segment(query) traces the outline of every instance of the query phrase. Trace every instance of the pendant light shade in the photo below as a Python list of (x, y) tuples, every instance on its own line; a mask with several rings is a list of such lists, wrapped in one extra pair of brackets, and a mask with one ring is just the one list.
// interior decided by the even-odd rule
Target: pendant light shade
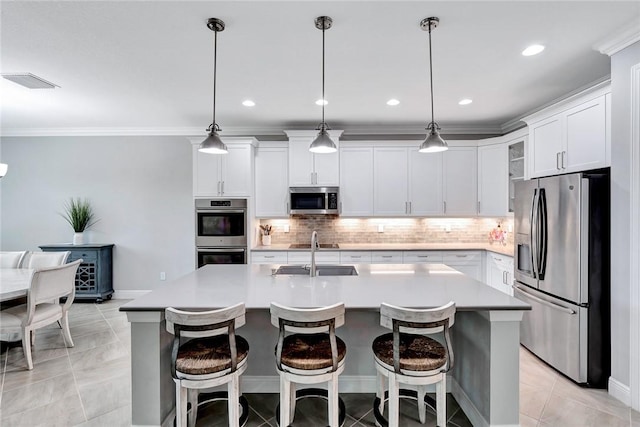
[[(332, 153), (337, 151), (337, 147), (326, 130), (330, 130), (330, 128), (325, 121), (325, 106), (326, 102), (322, 102), (322, 121), (318, 127), (319, 132), (316, 138), (310, 145), (309, 150), (314, 153)], [(331, 28), (332, 24), (332, 19), (327, 16), (321, 16), (315, 19), (315, 26), (322, 31), (322, 100), (325, 101), (325, 30)]]
[(226, 154), (228, 151), (226, 146), (219, 137), (218, 133), (220, 129), (216, 121), (216, 73), (217, 69), (216, 65), (217, 61), (217, 34), (225, 29), (225, 25), (222, 20), (215, 18), (210, 18), (207, 23), (207, 27), (214, 32), (214, 51), (213, 96), (213, 116), (211, 125), (206, 130), (210, 133), (205, 140), (201, 142), (198, 151), (210, 154)]
[(3, 163), (0, 163), (0, 178), (4, 177), (6, 174), (8, 170), (8, 165)]
[(439, 134), (440, 126), (435, 122), (434, 115), (433, 79), (432, 55), (431, 38), (431, 33), (439, 24), (439, 18), (435, 17), (430, 17), (422, 20), (420, 23), (421, 28), (429, 33), (429, 57), (430, 79), (431, 105), (431, 121), (426, 129), (428, 132), (425, 140), (421, 145), (418, 152), (425, 153), (432, 153), (444, 151), (448, 149), (448, 146), (446, 142)]

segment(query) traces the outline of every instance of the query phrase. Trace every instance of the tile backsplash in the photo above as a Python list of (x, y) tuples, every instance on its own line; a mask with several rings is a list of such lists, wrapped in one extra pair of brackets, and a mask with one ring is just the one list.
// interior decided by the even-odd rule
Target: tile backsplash
[[(513, 218), (345, 218), (323, 215), (294, 216), (288, 219), (263, 219), (259, 221), (261, 225), (269, 224), (273, 226), (271, 244), (300, 243), (307, 243), (313, 230), (317, 230), (320, 243), (481, 243), (487, 243), (489, 239), (489, 232), (500, 224), (502, 229), (507, 232), (506, 239), (507, 244), (513, 245)], [(290, 232), (285, 232), (287, 225)]]

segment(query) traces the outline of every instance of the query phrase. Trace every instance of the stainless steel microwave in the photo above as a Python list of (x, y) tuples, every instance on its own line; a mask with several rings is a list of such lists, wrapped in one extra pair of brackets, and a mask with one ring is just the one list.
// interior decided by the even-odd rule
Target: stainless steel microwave
[(304, 214), (305, 215), (316, 215), (321, 214), (338, 215), (340, 206), (339, 195), (339, 187), (290, 187), (289, 208), (289, 213), (292, 215)]

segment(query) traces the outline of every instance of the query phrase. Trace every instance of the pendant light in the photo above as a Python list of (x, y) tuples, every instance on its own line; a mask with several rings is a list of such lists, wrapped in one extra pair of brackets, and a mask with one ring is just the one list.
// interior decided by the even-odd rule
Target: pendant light
[(440, 126), (435, 122), (434, 117), (433, 77), (432, 58), (431, 35), (432, 30), (438, 26), (439, 22), (439, 18), (435, 17), (430, 17), (422, 20), (420, 23), (421, 29), (429, 32), (429, 57), (430, 79), (431, 101), (431, 121), (426, 129), (428, 132), (425, 140), (421, 145), (418, 152), (425, 153), (432, 153), (444, 151), (448, 149), (448, 145), (439, 134)]
[(228, 152), (226, 146), (220, 138), (218, 132), (221, 130), (216, 122), (216, 73), (217, 51), (217, 34), (225, 29), (225, 25), (222, 20), (215, 18), (210, 18), (207, 23), (207, 27), (214, 32), (214, 62), (213, 85), (213, 116), (212, 123), (207, 130), (209, 134), (206, 139), (201, 142), (198, 151), (211, 154), (225, 154)]
[(325, 38), (325, 31), (331, 28), (332, 24), (332, 19), (327, 16), (321, 16), (316, 18), (315, 23), (316, 28), (322, 30), (322, 111), (322, 121), (316, 129), (320, 131), (315, 140), (310, 144), (309, 151), (316, 153), (332, 153), (337, 151), (337, 147), (330, 137), (329, 133), (326, 131), (331, 129), (330, 128), (325, 121)]

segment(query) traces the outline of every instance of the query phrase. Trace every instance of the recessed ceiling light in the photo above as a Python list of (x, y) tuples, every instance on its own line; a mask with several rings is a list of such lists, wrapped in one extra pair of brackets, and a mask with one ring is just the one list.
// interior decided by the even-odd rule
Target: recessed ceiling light
[(540, 53), (546, 48), (544, 47), (546, 46), (535, 44), (528, 47), (524, 50), (522, 51), (522, 55), (525, 56), (532, 56)]
[(473, 100), (466, 98), (459, 101), (459, 105), (467, 105), (472, 103), (473, 101)]
[(2, 77), (6, 79), (30, 89), (53, 89), (59, 86), (33, 74), (29, 73), (3, 73)]
[(386, 104), (390, 106), (395, 106), (399, 105), (400, 101), (396, 99), (389, 99)]
[(327, 103), (329, 102), (323, 99), (320, 99), (316, 101), (315, 104), (320, 106), (325, 105), (329, 104)]
[(252, 107), (256, 105), (254, 101), (250, 100), (244, 100), (241, 104), (247, 107)]

